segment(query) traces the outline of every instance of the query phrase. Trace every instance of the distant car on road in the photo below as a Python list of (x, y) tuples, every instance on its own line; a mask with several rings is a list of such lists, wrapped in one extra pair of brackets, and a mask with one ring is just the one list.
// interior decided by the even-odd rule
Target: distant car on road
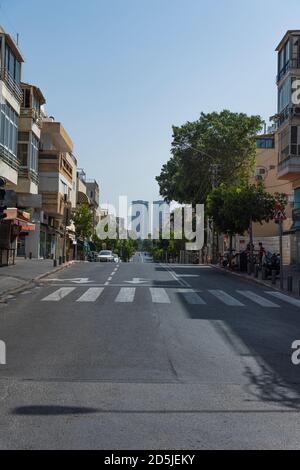
[(108, 251), (104, 250), (100, 252), (98, 256), (98, 261), (101, 262), (114, 262), (114, 256), (112, 252), (113, 251)]
[(120, 259), (118, 255), (117, 254), (113, 254), (114, 260), (115, 263), (119, 263), (120, 261)]

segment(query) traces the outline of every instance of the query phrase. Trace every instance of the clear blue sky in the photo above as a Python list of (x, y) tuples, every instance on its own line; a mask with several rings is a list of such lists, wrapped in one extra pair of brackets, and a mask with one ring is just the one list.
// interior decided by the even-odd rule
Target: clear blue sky
[(276, 56), (274, 50), (286, 29), (300, 29), (300, 0), (218, 0), (213, 2), (200, 0), (54, 0), (1, 0), (0, 23), (12, 33), (19, 32), (21, 48), (26, 60), (23, 71), (23, 79), (39, 86), (46, 96), (48, 113), (61, 120), (73, 139), (80, 166), (85, 168), (89, 177), (95, 177), (101, 182), (102, 202), (115, 202), (119, 194), (128, 195), (129, 199), (157, 199), (158, 189), (154, 179), (169, 156), (172, 133), (171, 127), (197, 118), (201, 111), (207, 112), (226, 108), (269, 117), (276, 111)]

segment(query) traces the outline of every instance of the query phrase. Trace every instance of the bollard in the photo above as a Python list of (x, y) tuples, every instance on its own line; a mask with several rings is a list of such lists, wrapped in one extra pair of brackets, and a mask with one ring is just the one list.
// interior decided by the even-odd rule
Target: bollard
[(64, 257), (62, 257), (62, 264), (65, 264), (66, 260), (66, 258)]
[(62, 258), (60, 255), (59, 260), (59, 264), (61, 267), (62, 263)]
[(248, 263), (247, 266), (247, 274), (250, 275), (251, 275), (252, 271), (251, 270), (251, 263)]
[(255, 265), (255, 278), (258, 279), (259, 275), (259, 265)]
[(30, 252), (29, 257), (30, 260), (32, 260), (33, 256), (32, 252)]
[(292, 293), (293, 291), (293, 278), (292, 276), (288, 276), (287, 281), (287, 288), (288, 292)]
[(263, 268), (262, 271), (262, 280), (265, 280), (263, 281), (267, 280), (267, 272), (266, 268)]
[(56, 268), (57, 266), (57, 261), (55, 258), (53, 261), (53, 267)]
[(276, 282), (277, 274), (276, 270), (272, 270), (272, 284), (275, 285), (276, 285)]

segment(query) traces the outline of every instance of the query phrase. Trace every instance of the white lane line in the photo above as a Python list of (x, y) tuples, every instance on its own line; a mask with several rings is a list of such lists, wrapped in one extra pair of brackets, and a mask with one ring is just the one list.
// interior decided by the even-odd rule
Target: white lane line
[(57, 302), (61, 300), (70, 294), (75, 290), (74, 286), (73, 288), (63, 288), (59, 289), (42, 300), (42, 301), (47, 302)]
[(168, 304), (170, 304), (171, 303), (169, 298), (164, 288), (150, 288), (150, 291), (153, 303)]
[(292, 297), (290, 297), (279, 292), (267, 291), (265, 293), (274, 297), (279, 300), (286, 302), (294, 306), (299, 307), (300, 307), (300, 300), (298, 300)]
[(242, 307), (246, 306), (233, 297), (221, 290), (209, 290), (210, 294), (211, 294), (226, 305), (235, 307), (236, 306)]
[(115, 301), (115, 302), (120, 303), (131, 303), (134, 301), (136, 290), (135, 288), (122, 288), (119, 293)]
[(280, 308), (280, 306), (279, 305), (272, 302), (265, 298), (258, 295), (251, 291), (237, 291), (239, 294), (243, 296), (257, 304), (263, 307), (268, 308)]
[(188, 304), (193, 305), (207, 305), (206, 303), (195, 291), (186, 289), (180, 289), (175, 292), (178, 292), (180, 294), (182, 294)]
[(95, 302), (100, 296), (103, 293), (104, 289), (105, 288), (90, 288), (76, 301), (79, 302)]
[(113, 278), (111, 277), (109, 277), (108, 280), (108, 282), (111, 282)]

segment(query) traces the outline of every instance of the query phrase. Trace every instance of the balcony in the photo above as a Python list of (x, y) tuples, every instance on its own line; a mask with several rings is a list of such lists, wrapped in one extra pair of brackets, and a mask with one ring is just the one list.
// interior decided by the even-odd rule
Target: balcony
[(42, 126), (42, 119), (41, 114), (34, 109), (21, 107), (20, 117), (22, 118), (26, 118), (31, 119), (41, 130)]
[(296, 177), (296, 179), (298, 174), (300, 180), (300, 155), (296, 156), (289, 155), (289, 156), (282, 161), (278, 163), (278, 179), (289, 180), (295, 180), (295, 176)]
[(5, 83), (7, 87), (15, 97), (19, 103), (21, 103), (23, 98), (23, 93), (21, 88), (10, 74), (6, 68), (0, 68), (0, 80), (1, 80)]

